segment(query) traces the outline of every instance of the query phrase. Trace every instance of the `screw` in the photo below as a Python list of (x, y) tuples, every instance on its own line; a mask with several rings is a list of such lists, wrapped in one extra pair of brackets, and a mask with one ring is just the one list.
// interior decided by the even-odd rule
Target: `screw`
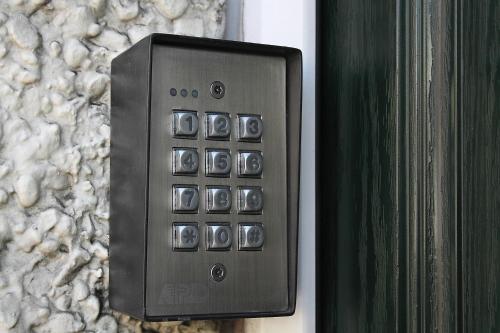
[(219, 81), (213, 81), (210, 88), (210, 92), (213, 97), (217, 99), (224, 97), (225, 91), (225, 87), (223, 83)]
[(219, 263), (217, 263), (211, 267), (210, 273), (213, 280), (217, 282), (221, 282), (225, 278), (226, 274), (226, 269), (224, 265)]

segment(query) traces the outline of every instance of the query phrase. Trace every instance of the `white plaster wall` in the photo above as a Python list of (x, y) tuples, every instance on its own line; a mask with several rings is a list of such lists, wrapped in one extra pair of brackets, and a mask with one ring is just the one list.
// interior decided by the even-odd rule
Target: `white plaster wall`
[(220, 322), (194, 322), (189, 325), (142, 323), (110, 311), (107, 299), (108, 290), (109, 168), (109, 80), (111, 59), (150, 32), (166, 32), (219, 38), (223, 36), (225, 25), (225, 0), (0, 0), (0, 332), (166, 332), (216, 332)]

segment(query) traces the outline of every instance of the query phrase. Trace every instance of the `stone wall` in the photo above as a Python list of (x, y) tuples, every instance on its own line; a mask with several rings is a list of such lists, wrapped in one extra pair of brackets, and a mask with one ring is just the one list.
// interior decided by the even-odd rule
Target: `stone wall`
[(221, 322), (204, 322), (160, 324), (142, 323), (111, 311), (107, 302), (108, 288), (109, 171), (110, 117), (109, 100), (110, 62), (113, 57), (151, 32), (164, 32), (221, 38), (225, 27), (225, 0), (1, 0), (0, 6), (0, 332), (192, 332), (216, 332)]

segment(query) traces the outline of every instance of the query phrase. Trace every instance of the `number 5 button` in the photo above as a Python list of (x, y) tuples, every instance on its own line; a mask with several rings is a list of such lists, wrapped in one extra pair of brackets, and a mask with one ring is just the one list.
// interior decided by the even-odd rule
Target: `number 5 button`
[(229, 176), (231, 168), (231, 156), (228, 150), (206, 149), (206, 172), (207, 176)]
[(175, 185), (173, 188), (173, 210), (176, 212), (192, 212), (197, 210), (199, 205), (199, 197), (198, 188), (194, 186), (189, 186)]
[(239, 118), (239, 141), (259, 141), (261, 138), (263, 130), (263, 124), (260, 116), (252, 115), (241, 115), (237, 118)]
[(245, 177), (257, 177), (262, 174), (263, 164), (263, 160), (262, 153), (258, 151), (248, 151), (242, 152), (241, 150), (238, 154), (238, 175)]
[(229, 137), (231, 130), (231, 125), (229, 115), (226, 113), (207, 113), (206, 138), (209, 139), (226, 139)]

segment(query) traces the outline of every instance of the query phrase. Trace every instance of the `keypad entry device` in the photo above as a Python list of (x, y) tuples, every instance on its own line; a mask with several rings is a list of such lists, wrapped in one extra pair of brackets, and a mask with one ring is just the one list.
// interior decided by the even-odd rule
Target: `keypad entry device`
[(112, 308), (140, 319), (153, 321), (291, 315), (295, 308), (296, 287), (301, 105), (301, 52), (291, 48), (158, 34), (153, 34), (112, 60), (111, 125), (111, 189), (110, 258), (110, 303)]

